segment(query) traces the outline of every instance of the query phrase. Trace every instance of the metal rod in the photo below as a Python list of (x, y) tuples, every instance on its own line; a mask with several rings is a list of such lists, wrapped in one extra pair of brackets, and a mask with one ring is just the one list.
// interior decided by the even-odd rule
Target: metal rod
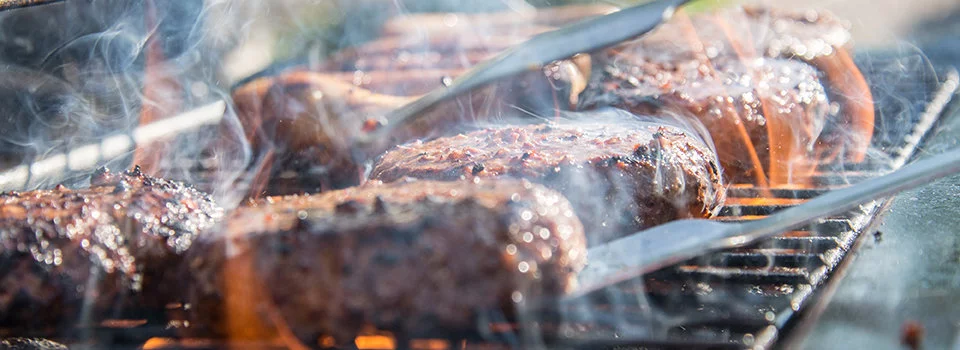
[(723, 240), (715, 242), (713, 249), (745, 245), (790, 229), (795, 228), (820, 218), (850, 210), (867, 201), (883, 198), (930, 183), (943, 177), (960, 174), (960, 148), (915, 162), (889, 174), (867, 180), (849, 187), (828, 192), (799, 205), (772, 214), (765, 219), (738, 224), (738, 230), (731, 230), (733, 234)]
[(671, 17), (675, 10), (690, 0), (657, 0), (570, 25), (557, 30), (541, 34), (478, 65), (452, 82), (449, 86), (436, 89), (412, 102), (392, 111), (387, 118), (391, 122), (384, 127), (362, 136), (356, 141), (354, 157), (364, 161), (368, 152), (377, 153), (389, 142), (391, 133), (404, 125), (412, 122), (439, 103), (450, 99), (501, 79), (534, 69), (538, 69), (548, 63), (582, 53), (594, 52), (640, 36), (649, 32)]
[(138, 127), (129, 133), (106, 137), (100, 142), (74, 148), (67, 152), (54, 155), (31, 163), (18, 166), (0, 173), (0, 190), (7, 191), (28, 189), (44, 182), (64, 180), (71, 173), (92, 170), (110, 161), (126, 155), (138, 146), (204, 126), (218, 123), (223, 117), (226, 105), (224, 101), (218, 101), (179, 115)]

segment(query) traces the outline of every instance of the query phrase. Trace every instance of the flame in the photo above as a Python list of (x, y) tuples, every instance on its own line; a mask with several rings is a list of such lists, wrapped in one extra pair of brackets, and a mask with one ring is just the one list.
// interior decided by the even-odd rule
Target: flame
[(377, 335), (368, 335), (366, 336), (360, 336), (355, 339), (355, 344), (358, 349), (365, 350), (394, 349), (396, 349), (396, 340), (393, 336)]

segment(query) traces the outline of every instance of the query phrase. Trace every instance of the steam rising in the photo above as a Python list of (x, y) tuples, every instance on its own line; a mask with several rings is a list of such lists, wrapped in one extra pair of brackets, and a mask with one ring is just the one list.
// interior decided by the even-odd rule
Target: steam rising
[[(154, 175), (186, 181), (213, 193), (223, 207), (236, 207), (269, 169), (273, 152), (292, 150), (290, 135), (270, 135), (266, 140), (252, 139), (244, 110), (234, 110), (235, 87), (258, 80), (244, 78), (273, 64), (263, 75), (282, 96), (285, 111), (299, 117), (303, 143), (328, 142), (331, 147), (343, 152), (369, 119), (387, 124), (378, 117), (457, 75), (495, 51), (535, 33), (560, 25), (560, 19), (536, 17), (530, 5), (559, 4), (555, 1), (407, 1), (269, 1), (189, 0), (144, 2), (70, 0), (52, 5), (0, 13), (0, 165), (14, 171), (0, 174), (0, 186), (16, 183), (27, 187), (1, 190), (44, 188), (63, 180), (79, 186), (98, 164), (126, 168), (138, 161)], [(724, 295), (706, 292), (710, 285), (698, 280), (686, 281), (684, 290), (660, 290), (654, 275), (560, 306), (557, 315), (543, 312), (536, 303), (519, 302), (522, 334), (486, 332), (489, 337), (508, 337), (508, 344), (543, 344), (539, 327), (559, 318), (558, 333), (565, 337), (597, 337), (599, 323), (611, 336), (666, 336), (675, 326), (699, 321), (669, 310), (671, 303), (706, 304)], [(530, 97), (530, 81), (493, 86), (442, 106), (430, 124), (397, 137), (403, 142), (512, 123), (537, 123), (562, 119), (585, 119), (598, 124), (629, 113), (611, 109), (577, 114), (579, 91), (569, 86), (576, 79), (590, 79), (588, 67), (565, 61), (553, 71), (570, 74), (535, 87), (550, 93)], [(860, 66), (891, 73), (878, 76), (897, 77), (902, 72), (937, 75), (920, 50), (902, 44), (893, 62), (859, 57)], [(900, 96), (887, 89), (897, 81), (869, 81), (873, 97), (883, 113), (902, 115), (881, 120), (905, 120), (919, 112), (913, 97)], [(698, 136), (716, 150), (711, 130), (686, 111), (658, 112), (655, 122), (673, 124)], [(193, 124), (148, 124), (200, 108), (208, 108), (217, 101), (226, 101), (224, 113)], [(808, 150), (822, 133), (855, 140), (862, 135), (841, 127), (824, 131), (824, 124), (814, 123), (811, 135), (797, 136), (793, 146)], [(900, 133), (879, 133), (867, 155), (869, 163), (888, 162), (888, 145), (902, 138)], [(486, 12), (496, 9), (516, 16), (502, 24), (497, 17), (463, 15), (422, 17), (413, 12), (428, 11)], [(728, 297), (731, 310), (750, 305), (748, 299), (777, 291), (749, 291)], [(35, 179), (37, 163), (64, 170), (62, 176)], [(382, 22), (392, 18), (393, 42), (377, 41)], [(342, 171), (330, 162), (310, 165), (314, 175)], [(455, 28), (453, 39), (427, 27), (438, 23)], [(768, 32), (754, 30), (751, 45), (763, 43)], [(291, 72), (288, 66), (322, 70), (324, 74)], [(834, 166), (850, 167), (847, 157), (837, 154)], [(580, 178), (580, 191), (589, 191), (593, 178)], [(833, 98), (856, 100), (863, 97), (838, 92)], [(492, 321), (504, 321), (504, 314), (484, 315)], [(375, 51), (392, 42), (401, 49)], [(736, 59), (752, 62), (754, 58), (739, 52)], [(880, 125), (877, 129), (896, 130), (898, 125)], [(264, 24), (278, 18), (290, 18), (283, 23)], [(8, 182), (11, 175), (30, 180)], [(831, 118), (841, 112), (835, 105)], [(751, 54), (764, 55), (763, 47)], [(357, 172), (356, 182), (366, 174)]]

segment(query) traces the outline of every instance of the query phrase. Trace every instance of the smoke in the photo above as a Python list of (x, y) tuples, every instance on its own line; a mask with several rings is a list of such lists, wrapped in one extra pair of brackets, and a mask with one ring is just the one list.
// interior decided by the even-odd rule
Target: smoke
[[(449, 81), (485, 58), (532, 35), (589, 16), (612, 10), (607, 2), (588, 2), (597, 6), (537, 14), (533, 8), (570, 1), (500, 1), (300, 0), (278, 1), (181, 0), (177, 1), (69, 0), (58, 4), (0, 12), (0, 167), (16, 171), (0, 174), (2, 190), (50, 187), (61, 180), (78, 185), (98, 165), (126, 168), (138, 162), (152, 175), (185, 181), (213, 193), (221, 205), (231, 209), (248, 196), (260, 195), (260, 182), (281, 179), (294, 168), (294, 178), (322, 179), (321, 183), (293, 184), (291, 192), (358, 185), (366, 175), (348, 156), (352, 140), (366, 129), (388, 125), (387, 112)], [(397, 143), (437, 137), (491, 126), (547, 122), (620, 123), (626, 114), (633, 122), (670, 124), (690, 132), (716, 152), (724, 153), (732, 134), (726, 124), (709, 124), (696, 116), (716, 112), (727, 121), (740, 116), (760, 129), (772, 118), (784, 119), (783, 147), (791, 150), (778, 176), (745, 175), (782, 185), (802, 184), (815, 167), (792, 162), (813, 154), (831, 156), (840, 169), (854, 163), (843, 147), (815, 149), (816, 141), (829, 134), (845, 145), (863, 141), (864, 134), (836, 121), (859, 111), (841, 110), (839, 106), (870, 102), (862, 90), (843, 90), (845, 75), (833, 81), (822, 74), (847, 62), (810, 60), (813, 48), (835, 49), (801, 34), (787, 41), (770, 42), (778, 24), (760, 19), (754, 28), (739, 22), (704, 21), (692, 34), (708, 38), (691, 46), (691, 52), (677, 52), (676, 46), (690, 44), (678, 38), (676, 26), (660, 43), (657, 36), (630, 43), (615, 54), (588, 62), (564, 61), (508, 82), (482, 89), (438, 107), (419, 122), (394, 133)], [(596, 324), (614, 336), (665, 337), (675, 326), (697, 321), (686, 314), (667, 310), (669, 305), (713, 304), (722, 294), (706, 292), (710, 285), (695, 279), (683, 282), (687, 289), (660, 291), (654, 275), (560, 307), (559, 315), (522, 314), (525, 334), (505, 336), (513, 344), (542, 342), (539, 326), (555, 316), (564, 321), (558, 332), (565, 337), (598, 336)], [(936, 77), (938, 73), (919, 49), (903, 44), (890, 55), (895, 59), (857, 55), (858, 66), (871, 71), (869, 85), (880, 116), (872, 147), (865, 152), (868, 162), (886, 163), (909, 131), (900, 128), (921, 114), (928, 96), (904, 96), (903, 84), (902, 76)], [(665, 98), (658, 84), (653, 90), (636, 87), (642, 78), (659, 77), (633, 68), (703, 53), (718, 85), (707, 89), (685, 76), (670, 82), (681, 82), (702, 95), (681, 94)], [(625, 102), (621, 95), (580, 93), (585, 89), (598, 91), (599, 74), (606, 74), (634, 98)], [(596, 179), (587, 175), (566, 181), (577, 183), (566, 196), (589, 197)], [(622, 196), (594, 205), (595, 212), (629, 203), (633, 199)], [(755, 162), (769, 175), (769, 154), (757, 154)], [(770, 134), (756, 133), (750, 142), (769, 142)], [(618, 103), (630, 110), (593, 109)], [(796, 100), (779, 100), (783, 91), (796, 94)], [(720, 156), (744, 157), (741, 148)], [(664, 109), (663, 100), (686, 106)], [(731, 98), (717, 102), (704, 100), (715, 95)], [(754, 102), (761, 99), (773, 108), (765, 110)], [(750, 303), (733, 300), (731, 310)], [(808, 62), (783, 63), (798, 56)], [(713, 50), (726, 51), (727, 57), (718, 58)], [(692, 66), (689, 72), (697, 75), (701, 66)], [(453, 12), (439, 15), (420, 12)]]
[[(144, 1), (82, 0), (0, 12), (0, 63), (4, 68), (0, 74), (0, 163), (7, 171), (0, 176), (4, 190), (19, 190), (49, 187), (62, 181), (70, 185), (83, 185), (88, 174), (101, 164), (123, 169), (138, 163), (151, 175), (202, 183), (193, 163), (217, 136), (230, 137), (230, 133), (243, 135), (229, 112), (224, 119), (209, 108), (200, 110), (208, 113), (184, 123), (157, 123), (218, 100), (228, 100), (228, 83), (224, 78), (220, 63), (225, 51), (236, 45), (236, 36), (223, 36), (223, 27), (210, 25), (205, 19), (212, 12), (230, 12), (229, 5), (192, 0), (178, 2)], [(245, 140), (235, 136), (236, 144), (202, 154), (220, 170), (212, 184), (232, 183), (250, 156)], [(210, 125), (221, 120), (234, 127), (211, 136)], [(205, 189), (224, 196), (228, 186), (215, 185)]]

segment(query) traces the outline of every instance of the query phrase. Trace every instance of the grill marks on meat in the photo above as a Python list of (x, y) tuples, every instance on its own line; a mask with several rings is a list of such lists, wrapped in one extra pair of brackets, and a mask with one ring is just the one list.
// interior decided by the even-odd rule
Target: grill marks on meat
[(23, 338), (12, 338), (8, 339), (4, 339), (0, 340), (0, 349), (5, 350), (67, 350), (68, 348), (64, 345), (45, 339)]
[[(701, 63), (649, 65), (643, 70), (659, 71), (655, 74), (641, 74), (637, 76), (621, 69), (609, 67), (606, 74), (614, 79), (595, 94), (587, 95), (586, 99), (623, 106), (638, 114), (653, 114), (664, 113), (663, 109), (679, 112), (680, 115), (693, 116), (706, 127), (711, 136), (726, 175), (731, 182), (780, 183), (803, 182), (802, 177), (814, 171), (815, 146), (829, 117), (829, 100), (814, 68), (801, 62), (787, 60), (769, 59), (761, 65), (746, 65), (738, 61), (730, 61), (707, 68)], [(656, 96), (654, 102), (642, 96)]]
[[(315, 344), (320, 336), (333, 336), (342, 341), (351, 341), (364, 326), (374, 325), (380, 329), (413, 332), (432, 330), (473, 330), (477, 316), (486, 312), (501, 312), (511, 316), (519, 303), (572, 290), (575, 286), (575, 275), (585, 263), (584, 232), (570, 205), (560, 194), (527, 181), (442, 182), (424, 181), (365, 186), (310, 196), (270, 197), (239, 209), (227, 223), (224, 240), (204, 242), (188, 262), (200, 281), (193, 302), (198, 316), (215, 318), (190, 322), (200, 329), (205, 325), (218, 325), (233, 338), (256, 337), (253, 324), (269, 320), (282, 320), (279, 335), (290, 334), (306, 344)], [(232, 244), (236, 254), (226, 257), (227, 245)], [(222, 270), (239, 271), (233, 275), (219, 274)]]
[(223, 214), (209, 196), (179, 183), (146, 176), (137, 169), (121, 173), (112, 173), (102, 169), (92, 176), (90, 188), (73, 190), (59, 186), (55, 189), (0, 194), (0, 328), (24, 331), (32, 334), (55, 331), (57, 327), (75, 326), (77, 322), (98, 322), (103, 318), (127, 316), (139, 312), (162, 311), (168, 296), (180, 287), (172, 278), (178, 258), (189, 248), (199, 232), (212, 226)]
[[(831, 159), (846, 151), (847, 160), (860, 161), (869, 145), (873, 130), (873, 110), (870, 92), (858, 69), (850, 62), (844, 46), (850, 37), (843, 24), (824, 13), (813, 12), (801, 14), (746, 8), (692, 17), (679, 16), (650, 35), (612, 50), (598, 58), (604, 71), (593, 80), (585, 95), (580, 108), (602, 105), (624, 106), (639, 113), (663, 108), (690, 114), (704, 123), (711, 132), (726, 172), (733, 181), (766, 184), (804, 183), (816, 165), (803, 159)], [(829, 100), (838, 104), (840, 114), (836, 113)]]
[(400, 146), (384, 154), (375, 164), (370, 179), (388, 182), (408, 177), (424, 179), (449, 180), (501, 177), (518, 177), (541, 183), (562, 193), (570, 199), (590, 235), (590, 243), (603, 242), (637, 230), (681, 218), (712, 216), (722, 203), (724, 192), (715, 154), (699, 139), (677, 127), (631, 120), (603, 123), (562, 122), (555, 124), (495, 128)]
[[(475, 64), (550, 28), (534, 23), (503, 21), (502, 14), (462, 15), (464, 20), (450, 29), (441, 18), (426, 18), (423, 24), (432, 29), (414, 36), (390, 34), (409, 26), (405, 19), (388, 23), (384, 38), (338, 53), (318, 69), (300, 67), (275, 76), (256, 79), (235, 90), (233, 96), (241, 122), (260, 162), (254, 165), (260, 179), (253, 192), (275, 195), (332, 190), (359, 184), (361, 167), (350, 160), (348, 147), (356, 136), (392, 122), (383, 118), (389, 112), (458, 77)], [(499, 119), (502, 114), (516, 115), (516, 109), (538, 114), (550, 114), (558, 105), (567, 108), (577, 103), (579, 93), (585, 88), (589, 74), (589, 56), (582, 55), (572, 60), (560, 61), (510, 80), (479, 89), (465, 96), (442, 103), (417, 121), (395, 131), (391, 136), (393, 145), (420, 138), (433, 137), (462, 131), (462, 125)], [(537, 23), (558, 24), (609, 10), (609, 7), (579, 7), (551, 10), (557, 16), (536, 15)], [(297, 172), (311, 175), (286, 177), (282, 174)], [(491, 33), (477, 29), (486, 27), (499, 28)], [(362, 150), (368, 154), (376, 154), (385, 150)], [(286, 178), (293, 181), (272, 181)]]

